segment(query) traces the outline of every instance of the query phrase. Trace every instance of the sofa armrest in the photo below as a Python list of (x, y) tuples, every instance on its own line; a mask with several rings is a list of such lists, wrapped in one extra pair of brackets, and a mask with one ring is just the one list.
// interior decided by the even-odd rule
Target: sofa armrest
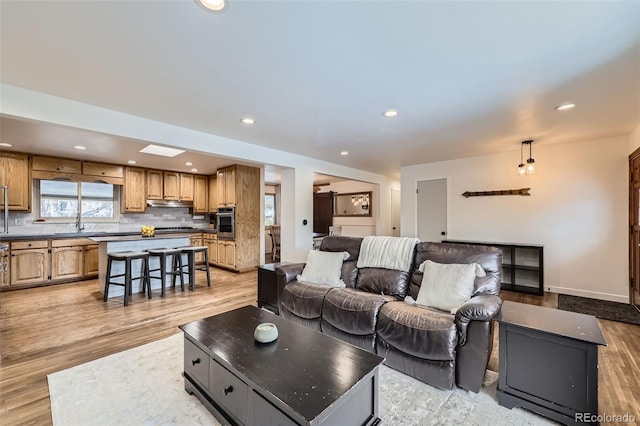
[(296, 279), (297, 275), (301, 274), (305, 264), (303, 263), (292, 263), (290, 264), (281, 265), (275, 268), (275, 270), (278, 282), (284, 285)]
[(457, 310), (455, 317), (456, 326), (458, 331), (459, 346), (465, 345), (467, 338), (467, 330), (468, 326), (471, 321), (482, 321), (487, 322), (492, 320), (499, 313), (502, 303), (502, 299), (494, 295), (478, 295), (473, 297)]

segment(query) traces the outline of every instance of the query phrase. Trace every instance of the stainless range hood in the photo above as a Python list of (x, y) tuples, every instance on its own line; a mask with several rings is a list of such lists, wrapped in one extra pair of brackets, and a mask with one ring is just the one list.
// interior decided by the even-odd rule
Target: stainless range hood
[(163, 200), (147, 200), (147, 206), (152, 207), (168, 207), (193, 208), (193, 201)]

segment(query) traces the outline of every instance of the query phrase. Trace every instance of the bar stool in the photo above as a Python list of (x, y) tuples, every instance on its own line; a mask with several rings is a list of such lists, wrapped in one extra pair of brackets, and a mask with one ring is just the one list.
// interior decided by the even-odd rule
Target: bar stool
[(187, 273), (189, 280), (188, 281), (192, 291), (196, 290), (195, 289), (195, 254), (200, 252), (204, 253), (205, 261), (205, 268), (207, 279), (207, 285), (211, 287), (209, 265), (208, 250), (208, 246), (189, 246), (180, 248), (182, 254), (186, 254), (187, 258), (187, 265), (183, 265), (183, 267), (187, 267)]
[[(136, 280), (142, 280), (143, 284), (143, 292), (148, 288), (148, 298), (151, 298), (151, 290), (149, 276), (149, 254), (146, 252), (120, 252), (108, 253), (107, 266), (104, 295), (103, 301), (107, 303), (109, 289), (110, 285), (118, 285), (124, 287), (124, 305), (128, 306), (128, 298), (132, 293), (132, 282)], [(137, 277), (132, 277), (132, 261), (142, 259), (142, 274)], [(124, 262), (125, 271), (123, 274), (111, 275), (113, 262)], [(123, 283), (112, 281), (112, 280), (120, 277), (124, 277)]]
[[(183, 265), (182, 260), (182, 248), (159, 248), (157, 249), (149, 249), (145, 251), (149, 254), (149, 263), (154, 257), (159, 257), (159, 267), (154, 269), (149, 269), (149, 282), (153, 279), (161, 279), (161, 297), (165, 297), (166, 279), (167, 275), (172, 276), (172, 286), (175, 287), (176, 283), (176, 277), (179, 276), (181, 285), (181, 290), (184, 291), (184, 280), (182, 274)], [(171, 263), (169, 271), (167, 271), (166, 263), (169, 256)], [(154, 276), (150, 273), (160, 271), (160, 276)]]

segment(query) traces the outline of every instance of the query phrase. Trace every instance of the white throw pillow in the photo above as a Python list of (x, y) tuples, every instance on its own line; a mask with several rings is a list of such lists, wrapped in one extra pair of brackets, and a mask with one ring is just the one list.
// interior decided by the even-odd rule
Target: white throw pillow
[(297, 276), (296, 280), (311, 283), (328, 285), (334, 287), (345, 287), (346, 285), (341, 278), (341, 274), (343, 262), (349, 258), (349, 252), (331, 252), (315, 250), (310, 250), (308, 254), (305, 266), (301, 274)]
[(470, 299), (474, 291), (474, 282), (476, 277), (482, 277), (486, 275), (485, 272), (480, 265), (476, 263), (466, 264), (443, 264), (437, 263), (427, 260), (421, 264), (419, 270), (424, 273), (422, 283), (417, 298), (416, 303), (422, 305), (436, 308), (442, 310), (448, 311), (454, 314), (464, 303)]

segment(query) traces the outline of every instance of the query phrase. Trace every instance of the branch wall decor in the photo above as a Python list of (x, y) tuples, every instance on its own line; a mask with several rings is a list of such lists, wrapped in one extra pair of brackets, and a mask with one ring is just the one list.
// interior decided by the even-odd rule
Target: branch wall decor
[(471, 192), (467, 191), (461, 195), (466, 198), (480, 196), (492, 196), (513, 195), (530, 196), (529, 190), (532, 188), (520, 188), (522, 189), (505, 190), (483, 191)]

